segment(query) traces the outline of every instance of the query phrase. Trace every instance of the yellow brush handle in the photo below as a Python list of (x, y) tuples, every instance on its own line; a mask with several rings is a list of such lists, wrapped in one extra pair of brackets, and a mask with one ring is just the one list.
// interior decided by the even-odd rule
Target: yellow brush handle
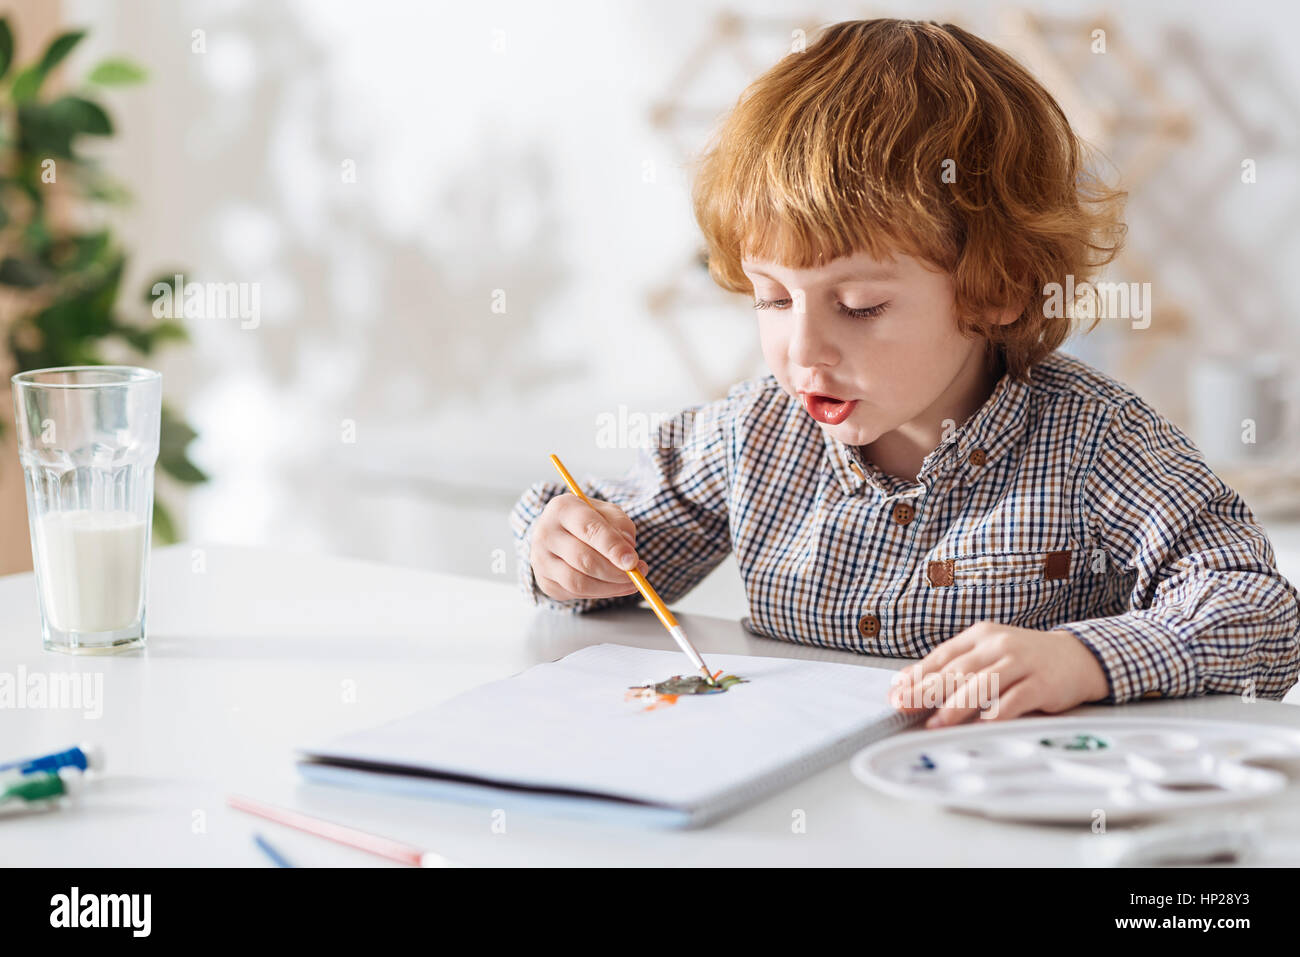
[(654, 589), (639, 571), (634, 569), (626, 572), (632, 580), (642, 595), (652, 608), (659, 619), (667, 629), (672, 629), (678, 627), (678, 622)]
[[(678, 627), (678, 622), (654, 589), (641, 573), (635, 569), (625, 571), (665, 627), (671, 629)], [(582, 491), (566, 468), (555, 454), (551, 454), (550, 459), (572, 494), (578, 497), (591, 507), (592, 502)]]

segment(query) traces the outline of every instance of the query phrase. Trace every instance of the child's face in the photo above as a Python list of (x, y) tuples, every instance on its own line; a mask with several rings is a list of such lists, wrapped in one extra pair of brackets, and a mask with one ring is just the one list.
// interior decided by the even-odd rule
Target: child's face
[(972, 410), (952, 407), (968, 401), (972, 384), (980, 379), (986, 341), (963, 337), (957, 329), (951, 276), (908, 256), (898, 255), (885, 263), (857, 253), (816, 268), (793, 270), (765, 260), (744, 259), (741, 267), (754, 286), (762, 348), (769, 367), (783, 388), (834, 438), (851, 445), (869, 445), (888, 433), (910, 425), (931, 434), (945, 417), (965, 416)]

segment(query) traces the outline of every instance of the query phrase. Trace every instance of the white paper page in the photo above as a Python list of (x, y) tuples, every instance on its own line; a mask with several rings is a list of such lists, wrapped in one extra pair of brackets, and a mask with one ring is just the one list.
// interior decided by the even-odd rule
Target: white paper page
[(644, 702), (624, 700), (626, 689), (691, 671), (682, 653), (601, 644), (470, 691), (427, 710), (373, 729), (349, 733), (320, 748), (304, 749), (308, 754), (391, 764), (482, 778), (507, 784), (586, 791), (677, 807), (698, 807), (718, 795), (897, 715), (885, 699), (893, 671), (862, 666), (782, 658), (708, 655), (709, 667), (749, 679), (721, 694), (678, 696), (677, 703), (646, 712)]

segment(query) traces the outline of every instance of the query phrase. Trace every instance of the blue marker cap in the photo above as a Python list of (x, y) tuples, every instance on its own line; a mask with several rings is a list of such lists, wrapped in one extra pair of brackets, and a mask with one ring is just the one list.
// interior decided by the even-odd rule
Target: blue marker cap
[(102, 750), (92, 745), (83, 744), (66, 750), (36, 757), (0, 764), (0, 771), (16, 769), (22, 774), (30, 774), (43, 771), (56, 772), (63, 767), (82, 771), (103, 769), (103, 761)]

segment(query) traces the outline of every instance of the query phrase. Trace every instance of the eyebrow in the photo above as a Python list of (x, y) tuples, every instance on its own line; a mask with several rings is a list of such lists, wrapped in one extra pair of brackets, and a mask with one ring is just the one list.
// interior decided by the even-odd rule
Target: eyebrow
[[(897, 270), (887, 267), (874, 267), (863, 270), (844, 271), (829, 278), (826, 282), (835, 283), (849, 281), (883, 281), (894, 280), (898, 278)], [(777, 282), (782, 281), (759, 269), (751, 268), (746, 272)]]

